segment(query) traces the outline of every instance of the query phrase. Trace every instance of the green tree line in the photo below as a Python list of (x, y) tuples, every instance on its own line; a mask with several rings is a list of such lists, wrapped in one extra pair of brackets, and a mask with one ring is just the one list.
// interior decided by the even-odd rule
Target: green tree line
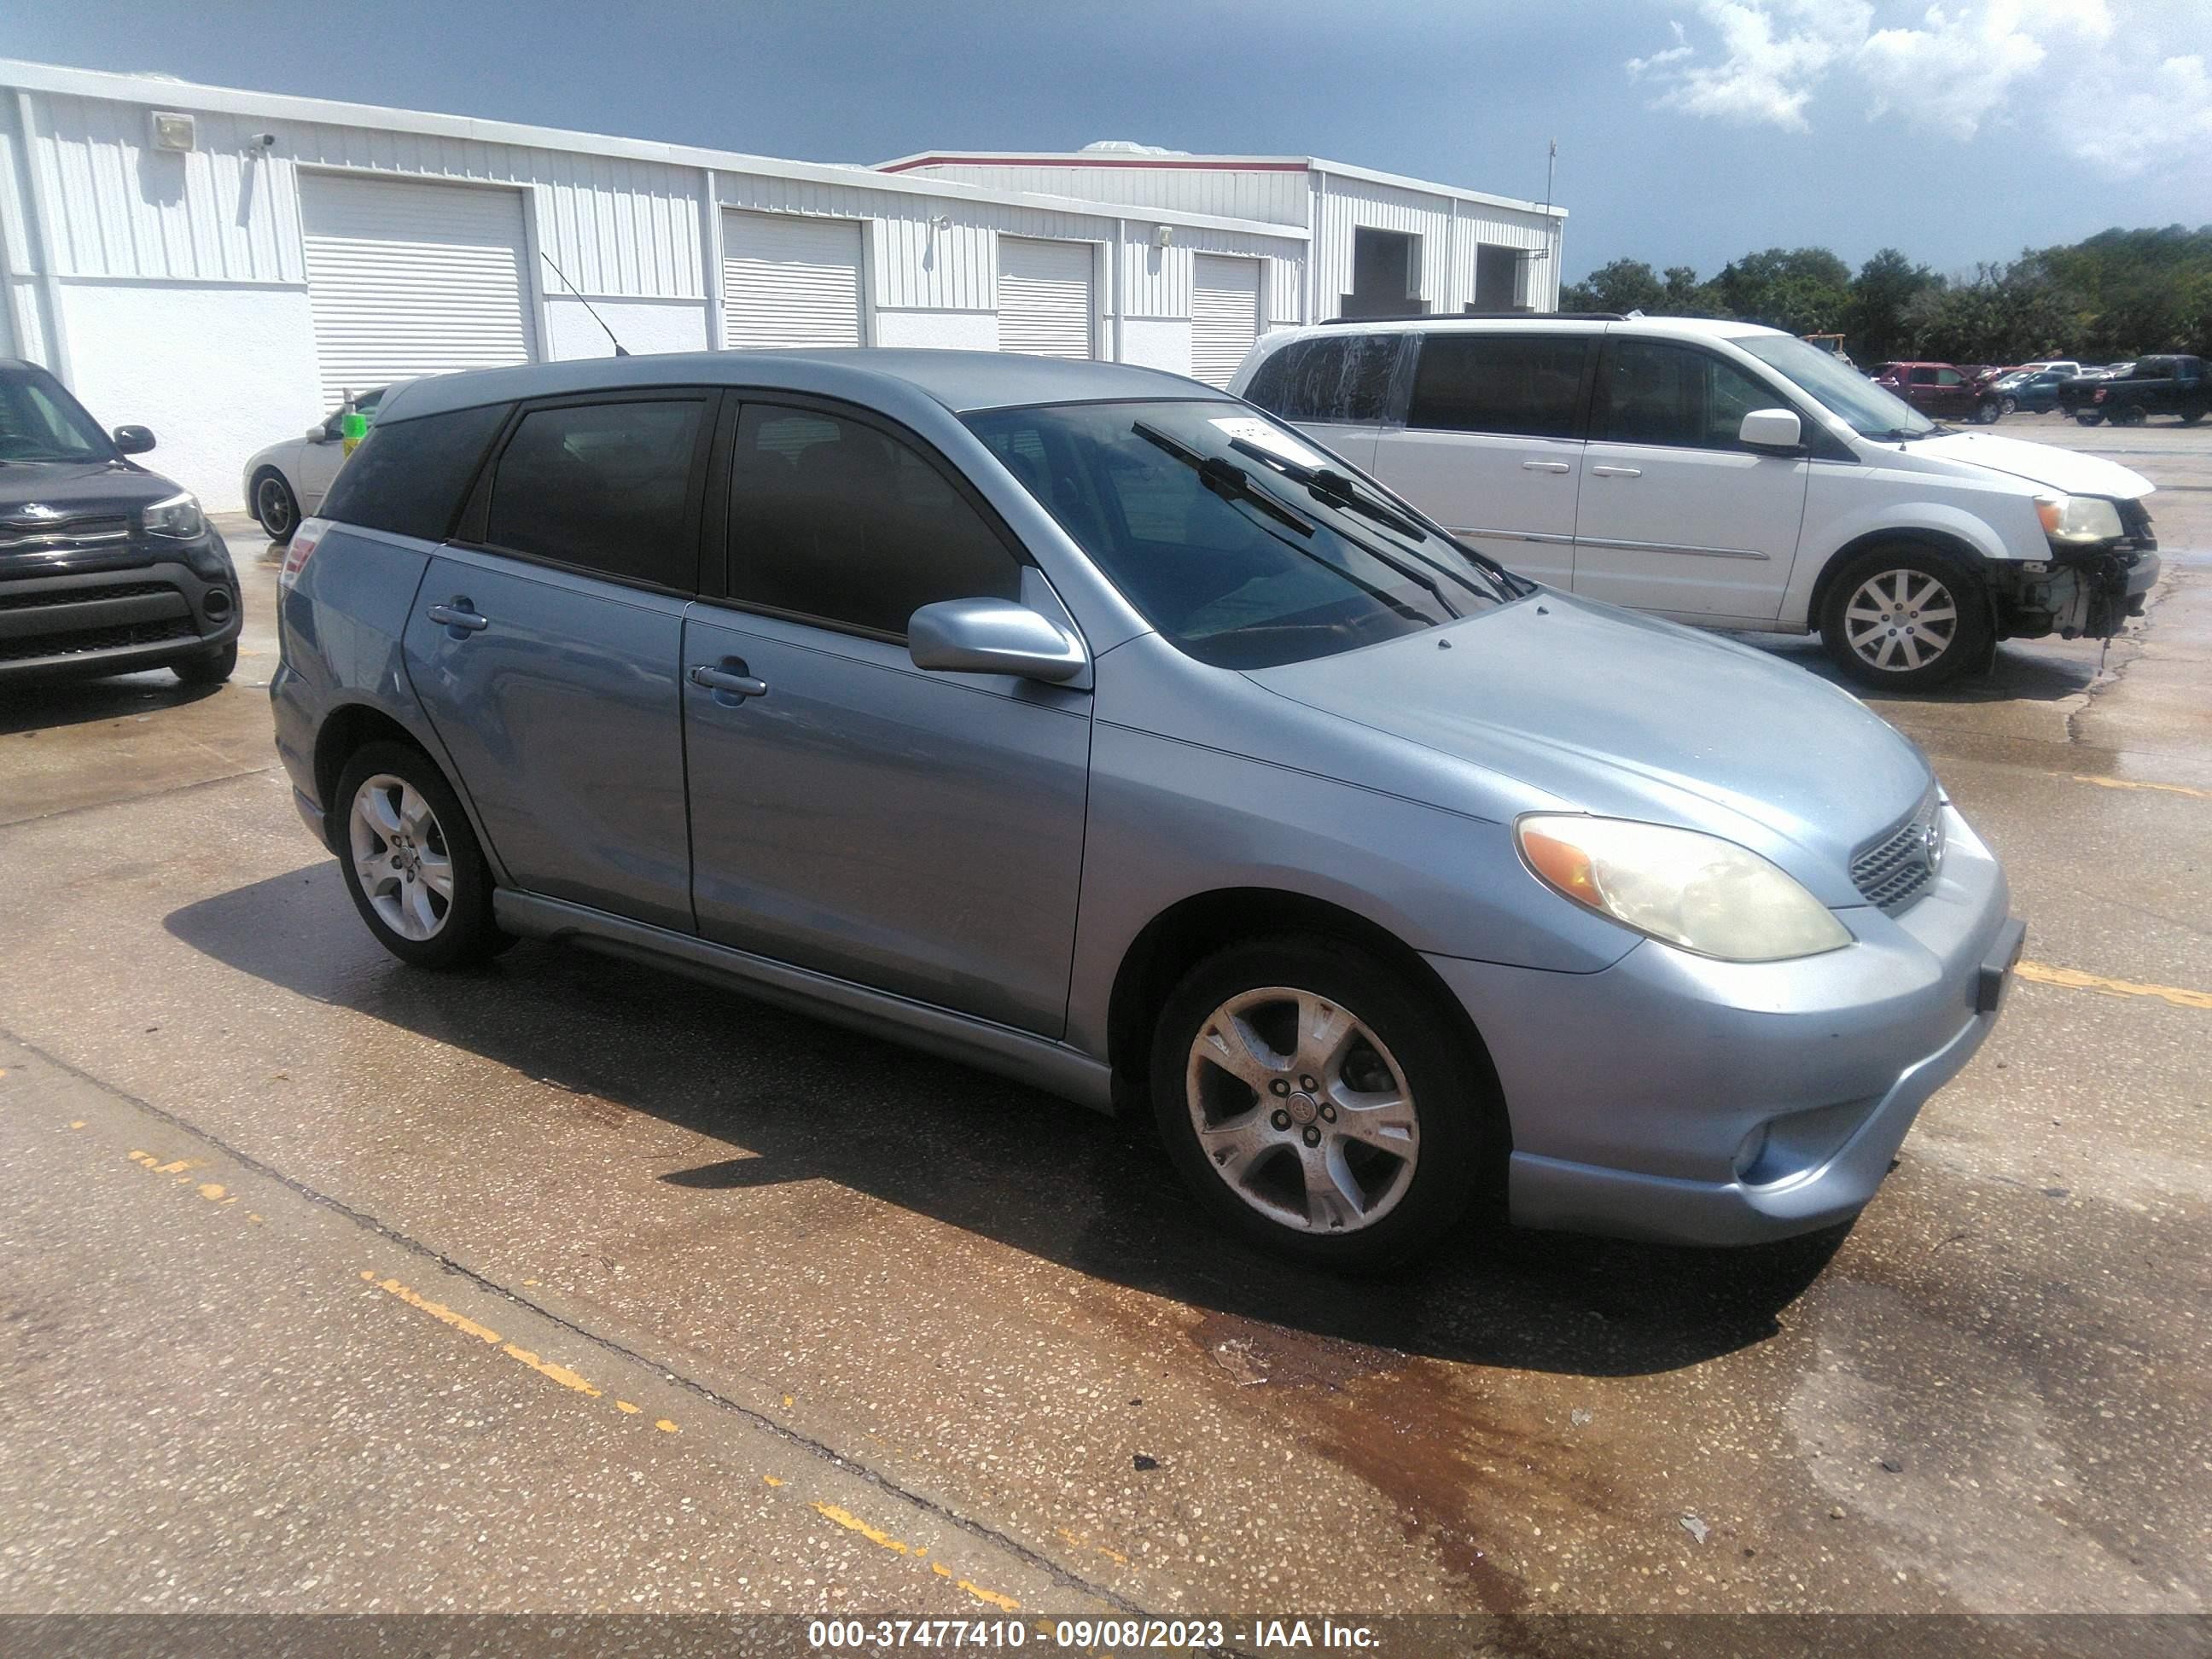
[(2012, 263), (1979, 264), (1969, 276), (1949, 277), (1891, 247), (1878, 252), (1854, 273), (1844, 260), (1823, 247), (1771, 248), (1734, 260), (1709, 279), (1686, 265), (1658, 270), (1639, 260), (1617, 259), (1562, 289), (1561, 308), (1726, 318), (1759, 322), (1798, 334), (1842, 334), (1851, 356), (1863, 366), (1897, 359), (2006, 364), (2054, 356), (2105, 362), (2166, 350), (2212, 356), (2212, 226), (2160, 229), (2107, 230), (2076, 244), (2027, 250)]

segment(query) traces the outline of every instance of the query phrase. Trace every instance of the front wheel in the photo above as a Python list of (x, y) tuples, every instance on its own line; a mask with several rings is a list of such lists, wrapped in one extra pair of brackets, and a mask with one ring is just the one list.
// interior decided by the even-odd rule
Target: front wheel
[(484, 959), (513, 942), (494, 925), (490, 871), (459, 799), (435, 765), (421, 750), (398, 742), (379, 742), (360, 749), (343, 769), (331, 806), (344, 816), (341, 863), (349, 893), (372, 933), (391, 954), (413, 965), (440, 969)]
[(1978, 404), (1974, 417), (1977, 423), (1987, 425), (1996, 423), (2004, 410), (2004, 406), (1999, 400), (1992, 398), (1984, 401)]
[(2011, 416), (2018, 411), (2019, 404), (2016, 397), (2008, 395), (2001, 400), (2001, 410), (2003, 415)]
[(1948, 681), (1975, 661), (1988, 644), (1991, 627), (1981, 582), (1957, 562), (1926, 548), (1901, 544), (1872, 550), (1855, 558), (1835, 575), (1821, 610), (1820, 629), (1825, 647), (1846, 676), (1863, 685), (1888, 690), (1922, 690)]
[(1156, 1024), (1150, 1067), (1151, 1092), (1159, 1128), (1182, 1178), (1216, 1219), (1275, 1255), (1324, 1266), (1364, 1267), (1403, 1259), (1436, 1245), (1504, 1167), (1503, 1116), (1487, 1064), (1453, 1029), (1452, 1012), (1393, 966), (1356, 945), (1306, 935), (1236, 945), (1197, 964), (1169, 996)]
[(289, 543), (301, 519), (296, 498), (283, 476), (273, 470), (264, 469), (255, 478), (251, 506), (254, 515), (270, 541), (280, 545)]

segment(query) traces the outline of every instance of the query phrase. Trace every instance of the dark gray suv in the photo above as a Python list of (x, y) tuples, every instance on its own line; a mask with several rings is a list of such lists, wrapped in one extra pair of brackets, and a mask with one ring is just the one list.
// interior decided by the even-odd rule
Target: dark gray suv
[(1921, 1106), (1987, 1036), (2021, 936), (1998, 862), (1945, 799), (1917, 750), (1844, 693), (1761, 653), (1519, 580), (1289, 427), (1214, 389), (1144, 369), (980, 353), (861, 351), (610, 359), (447, 377), (398, 391), (285, 562), (276, 736), (305, 820), (336, 855), (366, 925), (395, 956), (431, 968), (486, 957), (516, 937), (568, 940), (706, 976), (1017, 1076), (1098, 1108), (1148, 1110), (1200, 1201), (1273, 1249), (1323, 1262), (1372, 1261), (1430, 1244), (1479, 1198), (1528, 1223), (1726, 1243), (1818, 1228), (1866, 1203)]

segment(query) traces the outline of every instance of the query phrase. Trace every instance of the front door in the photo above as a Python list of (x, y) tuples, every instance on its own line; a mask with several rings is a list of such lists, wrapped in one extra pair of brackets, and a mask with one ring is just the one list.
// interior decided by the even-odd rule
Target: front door
[(1522, 574), (1564, 588), (1573, 580), (1577, 491), (1584, 463), (1580, 421), (1596, 337), (1516, 331), (1480, 333), (1434, 332), (1422, 337), (1404, 428), (1382, 431), (1376, 442), (1374, 470), (1379, 478), (1467, 542)]
[(473, 546), (445, 549), (427, 568), (404, 635), (405, 668), (510, 878), (521, 889), (686, 932), (692, 930), (679, 674), (684, 613), (696, 584), (698, 501), (714, 405), (712, 395), (675, 393), (532, 408), (515, 423), (495, 459), (487, 511)]
[(1592, 408), (1576, 530), (1574, 592), (1607, 602), (1691, 617), (1772, 620), (1779, 611), (1802, 524), (1811, 464), (1806, 458), (1760, 453), (1743, 447), (1737, 436), (1744, 414), (1784, 404), (1781, 395), (1733, 364), (1694, 346), (1663, 341), (1612, 338), (1606, 343)]
[(903, 642), (907, 620), (920, 605), (952, 598), (1003, 597), (1057, 611), (1050, 588), (940, 459), (875, 423), (814, 408), (749, 404), (738, 424), (730, 485), (727, 604), (695, 606), (684, 633), (684, 707), (696, 915), (707, 939), (1048, 1036), (1064, 1029), (1084, 830), (1091, 722), (1090, 693), (993, 674), (927, 672), (914, 666)]

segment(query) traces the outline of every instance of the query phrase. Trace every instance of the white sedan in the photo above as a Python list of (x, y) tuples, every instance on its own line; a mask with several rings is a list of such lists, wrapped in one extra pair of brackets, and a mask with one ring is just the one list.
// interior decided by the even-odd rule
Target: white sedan
[[(300, 438), (282, 441), (257, 452), (246, 464), (243, 492), (249, 508), (273, 543), (287, 543), (303, 518), (314, 514), (327, 493), (345, 456), (340, 426), (343, 410), (336, 410)], [(387, 388), (375, 387), (356, 396), (356, 409), (372, 418)]]

